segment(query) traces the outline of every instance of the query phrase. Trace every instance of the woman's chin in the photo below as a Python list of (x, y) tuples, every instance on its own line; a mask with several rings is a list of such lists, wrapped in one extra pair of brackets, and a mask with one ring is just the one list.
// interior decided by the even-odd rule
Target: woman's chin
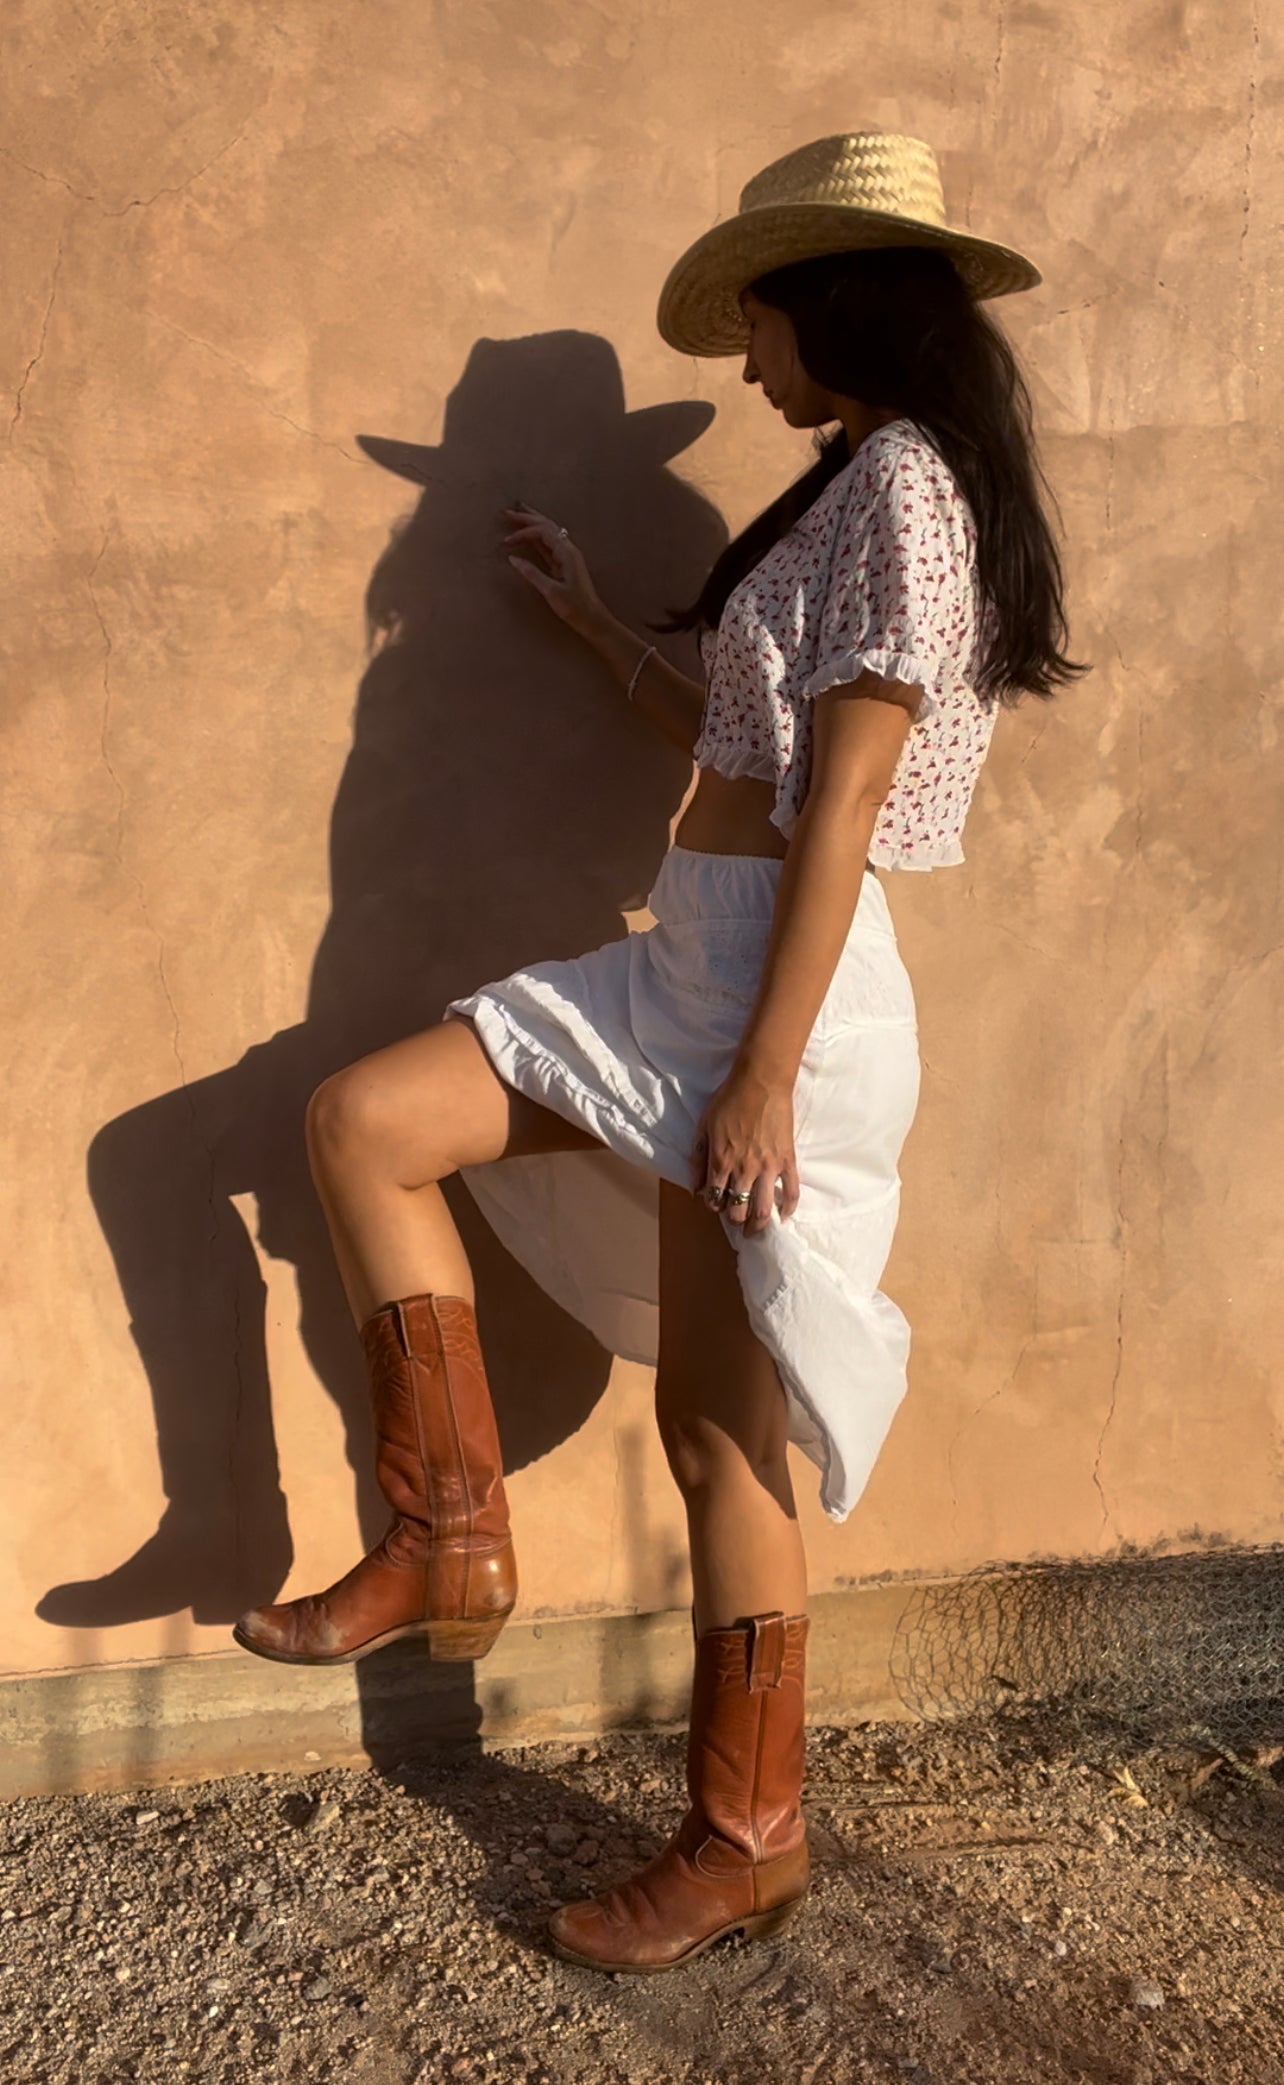
[(823, 423), (817, 419), (815, 413), (800, 408), (795, 402), (786, 399), (773, 402), (774, 408), (786, 425), (795, 430), (811, 430)]

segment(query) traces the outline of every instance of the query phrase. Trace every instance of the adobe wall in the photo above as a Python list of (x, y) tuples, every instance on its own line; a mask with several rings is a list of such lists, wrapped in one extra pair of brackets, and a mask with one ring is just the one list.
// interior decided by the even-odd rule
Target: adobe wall
[[(335, 1576), (376, 1523), (355, 1350), (302, 1162), (302, 1105), (319, 1076), (526, 958), (580, 951), (637, 924), (689, 777), (502, 561), (498, 508), (520, 494), (572, 526), (613, 606), (637, 622), (690, 591), (721, 541), (802, 464), (805, 450), (726, 364), (679, 360), (653, 329), (665, 269), (765, 160), (808, 137), (871, 124), (933, 141), (953, 216), (1034, 255), (1043, 287), (995, 306), (1025, 361), (1063, 534), (1074, 652), (1096, 670), (1064, 697), (1001, 717), (956, 870), (884, 878), (918, 1000), (925, 1075), (887, 1287), (913, 1324), (912, 1388), (863, 1503), (841, 1528), (823, 1521), (809, 1465), (796, 1471), (815, 1592), (998, 1561), (1275, 1539), (1281, 1534), (1280, 683), (1280, 165), (1259, 148), (1281, 99), (1279, 26), (1240, 3), (1202, 10), (806, 6), (790, 27), (766, 4), (371, 6), (126, 5), (95, 21), (55, 0), (28, 0), (12, 28), (1, 176), (9, 249), (0, 374), (11, 404), (4, 460), (6, 1241), (5, 1669), (17, 1675), (211, 1655), (242, 1605), (275, 1592), (292, 1535), (291, 1592)], [(461, 1206), (477, 1270), (521, 1554), (523, 1620), (681, 1608), (688, 1597), (681, 1512), (654, 1436), (647, 1371), (609, 1358), (533, 1289)], [(423, 485), (376, 467), (358, 432), (419, 446)]]

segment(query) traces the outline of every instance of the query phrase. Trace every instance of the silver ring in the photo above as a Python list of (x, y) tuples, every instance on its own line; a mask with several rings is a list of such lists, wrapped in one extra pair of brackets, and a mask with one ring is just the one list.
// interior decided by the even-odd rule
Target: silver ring
[(567, 539), (569, 538), (569, 530), (564, 526), (560, 527), (558, 532), (560, 538)]
[(747, 1204), (752, 1198), (752, 1191), (729, 1191), (725, 1191), (725, 1200), (736, 1205)]
[(726, 1189), (715, 1184), (707, 1187), (704, 1191), (705, 1197), (712, 1208), (720, 1208), (727, 1193)]

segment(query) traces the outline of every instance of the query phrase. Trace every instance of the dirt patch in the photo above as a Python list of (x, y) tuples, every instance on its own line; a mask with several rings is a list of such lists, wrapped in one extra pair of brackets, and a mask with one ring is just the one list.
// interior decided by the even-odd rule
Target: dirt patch
[(393, 1780), (357, 1770), (250, 1776), (146, 1795), (27, 1799), (0, 1813), (0, 2076), (47, 2085), (238, 2085), (257, 2078), (331, 2085), (434, 2085), (452, 2079), (520, 2085), (884, 2085), (1284, 2085), (1284, 1965), (1280, 1945), (1284, 1812), (1278, 1748), (1246, 1757), (1158, 1748), (1047, 1709), (1016, 1709), (986, 1722), (810, 1730), (806, 1798), (815, 1862), (814, 1890), (788, 1934), (768, 1943), (722, 1942), (685, 1969), (654, 1977), (605, 1977), (560, 1963), (543, 1946), (546, 1911), (626, 1872), (660, 1845), (681, 1814), (682, 1736), (632, 1736), (408, 1762)]

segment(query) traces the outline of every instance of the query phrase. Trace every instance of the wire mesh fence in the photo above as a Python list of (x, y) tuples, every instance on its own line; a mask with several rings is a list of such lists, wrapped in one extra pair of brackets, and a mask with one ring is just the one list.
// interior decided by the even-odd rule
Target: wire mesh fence
[(980, 1571), (914, 1589), (896, 1631), (890, 1676), (912, 1714), (931, 1721), (998, 1712), (1011, 1705), (1044, 1701), (1117, 1720), (1153, 1742), (1194, 1742), (1234, 1753), (1284, 1739), (1284, 1543), (1155, 1556), (1029, 1564)]

